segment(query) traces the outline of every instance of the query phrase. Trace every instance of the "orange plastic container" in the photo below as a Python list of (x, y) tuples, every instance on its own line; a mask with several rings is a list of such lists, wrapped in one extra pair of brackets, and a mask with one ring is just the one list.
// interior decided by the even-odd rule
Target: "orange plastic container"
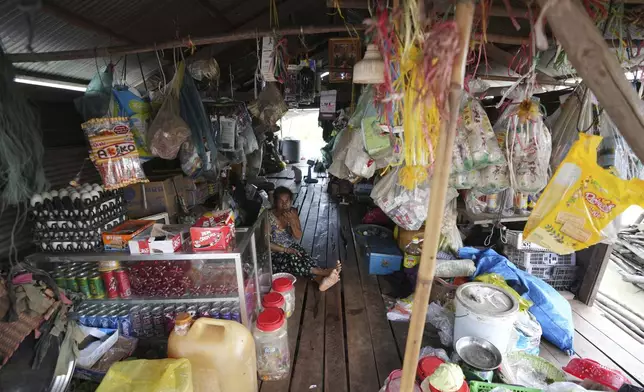
[(172, 330), (168, 342), (168, 358), (185, 358), (190, 361), (192, 370), (194, 392), (258, 392), (255, 345), (252, 335), (246, 327), (235, 321), (214, 319), (202, 317), (196, 320), (183, 337)]

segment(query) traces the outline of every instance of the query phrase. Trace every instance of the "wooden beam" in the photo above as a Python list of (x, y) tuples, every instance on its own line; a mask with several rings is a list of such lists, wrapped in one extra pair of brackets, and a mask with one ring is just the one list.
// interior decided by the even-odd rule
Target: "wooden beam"
[[(506, 51), (491, 43), (487, 43), (485, 46), (485, 52), (488, 58), (506, 67), (512, 66), (516, 68), (518, 66), (518, 62), (522, 61), (523, 59)], [(545, 73), (542, 66), (536, 65), (536, 72), (541, 80), (550, 84), (558, 84), (557, 80)], [(528, 62), (526, 61), (521, 68), (516, 69), (516, 73), (523, 74), (529, 71)]]
[[(347, 31), (347, 26), (307, 26), (276, 29), (242, 31), (233, 33), (219, 34), (210, 36), (178, 39), (155, 44), (127, 45), (87, 49), (37, 53), (20, 53), (8, 54), (9, 59), (14, 63), (55, 61), (72, 60), (101, 57), (119, 56), (181, 47), (188, 48), (191, 44), (197, 46), (249, 40), (254, 40), (258, 37), (270, 35), (276, 33), (282, 36), (290, 36), (302, 34), (307, 35)], [(365, 26), (352, 26), (359, 31), (364, 30)]]
[(135, 41), (126, 36), (118, 33), (109, 28), (71, 12), (68, 10), (55, 4), (50, 1), (43, 0), (40, 9), (44, 12), (62, 20), (70, 24), (88, 31), (107, 36), (129, 44), (135, 43)]
[(641, 113), (641, 101), (637, 93), (628, 81), (615, 55), (610, 50), (598, 29), (578, 2), (574, 0), (559, 0), (555, 2), (548, 0), (537, 0), (542, 7), (550, 5), (546, 12), (546, 16), (552, 30), (566, 52), (570, 61), (579, 75), (584, 79), (584, 83), (592, 90), (601, 105), (615, 123), (629, 145), (640, 160), (644, 160), (644, 117)]

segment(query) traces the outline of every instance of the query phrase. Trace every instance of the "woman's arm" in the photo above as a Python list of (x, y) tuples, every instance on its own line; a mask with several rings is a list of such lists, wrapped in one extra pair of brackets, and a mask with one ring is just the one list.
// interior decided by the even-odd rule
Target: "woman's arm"
[(285, 252), (285, 247), (279, 245), (271, 242), (270, 245), (270, 250), (274, 252)]
[(292, 209), (288, 214), (287, 218), (289, 223), (289, 227), (291, 228), (292, 235), (295, 239), (300, 240), (301, 240), (303, 234), (302, 232), (300, 220), (295, 209)]

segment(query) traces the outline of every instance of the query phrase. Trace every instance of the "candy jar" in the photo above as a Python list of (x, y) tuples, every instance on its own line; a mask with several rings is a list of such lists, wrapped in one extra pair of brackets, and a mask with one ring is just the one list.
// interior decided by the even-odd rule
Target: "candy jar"
[(285, 309), (286, 317), (289, 318), (292, 314), (294, 310), (295, 304), (295, 292), (294, 288), (293, 283), (290, 279), (286, 278), (280, 278), (273, 281), (271, 291), (280, 293), (284, 297), (285, 303)]
[(255, 341), (257, 360), (257, 369), (260, 380), (269, 381), (285, 379), (290, 374), (290, 357), (288, 340), (286, 319), (283, 311), (276, 308), (268, 308), (261, 312), (258, 316), (253, 333)]
[(262, 299), (262, 306), (264, 309), (273, 308), (281, 309), (282, 311), (286, 312), (286, 301), (281, 293), (273, 291), (266, 294)]

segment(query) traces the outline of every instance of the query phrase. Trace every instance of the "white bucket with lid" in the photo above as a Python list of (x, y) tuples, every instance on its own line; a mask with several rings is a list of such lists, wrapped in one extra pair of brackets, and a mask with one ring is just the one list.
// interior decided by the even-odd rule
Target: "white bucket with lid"
[(455, 294), (455, 309), (454, 344), (462, 337), (472, 336), (484, 339), (488, 341), (498, 348), (501, 353), (507, 352), (508, 346), (512, 333), (514, 323), (518, 314), (519, 305), (517, 299), (502, 288), (490, 284), (475, 282), (460, 285)]

